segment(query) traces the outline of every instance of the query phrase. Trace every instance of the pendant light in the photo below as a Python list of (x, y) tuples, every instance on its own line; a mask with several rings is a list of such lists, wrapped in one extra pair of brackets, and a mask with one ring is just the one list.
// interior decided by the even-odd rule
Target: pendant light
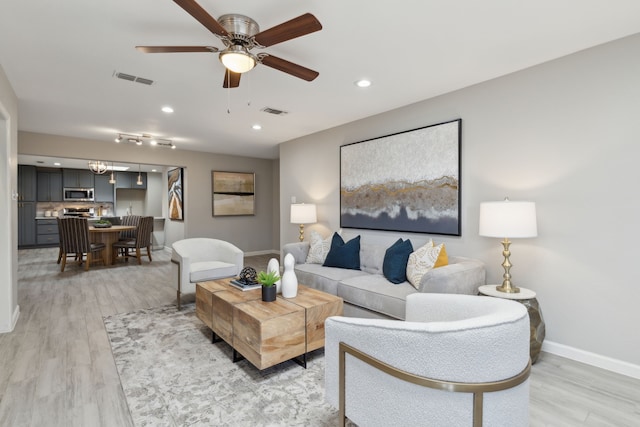
[(136, 183), (136, 185), (141, 185), (139, 186), (143, 185), (142, 178), (141, 180), (140, 164), (139, 165), (139, 171)]
[(113, 163), (112, 161), (111, 168), (111, 172), (109, 182), (109, 184), (116, 184), (116, 179), (115, 181), (114, 172)]
[(93, 160), (93, 161), (88, 162), (88, 166), (91, 171), (93, 173), (98, 175), (103, 174), (107, 171), (107, 167), (106, 163), (97, 160)]

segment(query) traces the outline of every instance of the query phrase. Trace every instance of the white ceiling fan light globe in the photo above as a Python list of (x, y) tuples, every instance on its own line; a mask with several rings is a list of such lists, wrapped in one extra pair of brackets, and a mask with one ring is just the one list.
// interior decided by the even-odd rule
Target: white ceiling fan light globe
[(256, 59), (242, 46), (234, 45), (220, 53), (219, 58), (225, 67), (231, 71), (237, 73), (244, 73), (254, 68), (256, 64)]

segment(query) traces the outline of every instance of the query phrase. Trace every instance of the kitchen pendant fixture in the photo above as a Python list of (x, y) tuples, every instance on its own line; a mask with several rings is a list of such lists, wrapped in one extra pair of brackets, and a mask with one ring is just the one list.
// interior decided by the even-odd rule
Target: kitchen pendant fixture
[(136, 185), (140, 185), (139, 186), (143, 185), (143, 183), (141, 178), (140, 163), (139, 165), (139, 171), (136, 183)]
[(107, 170), (108, 168), (106, 163), (101, 161), (93, 160), (95, 161), (90, 161), (88, 164), (89, 168), (94, 174), (98, 174), (99, 175), (104, 174)]
[(115, 181), (114, 172), (113, 163), (112, 161), (111, 169), (111, 173), (109, 181), (109, 184), (116, 184), (116, 179)]

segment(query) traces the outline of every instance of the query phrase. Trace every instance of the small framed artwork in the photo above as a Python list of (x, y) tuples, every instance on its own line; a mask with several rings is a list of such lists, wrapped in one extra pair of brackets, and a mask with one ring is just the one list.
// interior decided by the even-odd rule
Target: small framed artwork
[(184, 203), (183, 196), (184, 192), (183, 181), (183, 168), (176, 168), (174, 169), (168, 170), (167, 174), (168, 182), (168, 203), (169, 219), (180, 221), (184, 220)]
[(255, 215), (255, 173), (250, 173), (236, 172), (212, 171), (212, 190), (213, 216), (228, 216)]

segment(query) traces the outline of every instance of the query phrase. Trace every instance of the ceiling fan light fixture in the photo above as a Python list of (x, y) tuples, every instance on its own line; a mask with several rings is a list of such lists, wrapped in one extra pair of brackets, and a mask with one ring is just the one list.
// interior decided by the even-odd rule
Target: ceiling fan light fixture
[(240, 45), (232, 45), (219, 54), (219, 58), (225, 67), (231, 71), (237, 73), (244, 73), (249, 71), (255, 67), (256, 63), (255, 57), (249, 53), (245, 47)]

